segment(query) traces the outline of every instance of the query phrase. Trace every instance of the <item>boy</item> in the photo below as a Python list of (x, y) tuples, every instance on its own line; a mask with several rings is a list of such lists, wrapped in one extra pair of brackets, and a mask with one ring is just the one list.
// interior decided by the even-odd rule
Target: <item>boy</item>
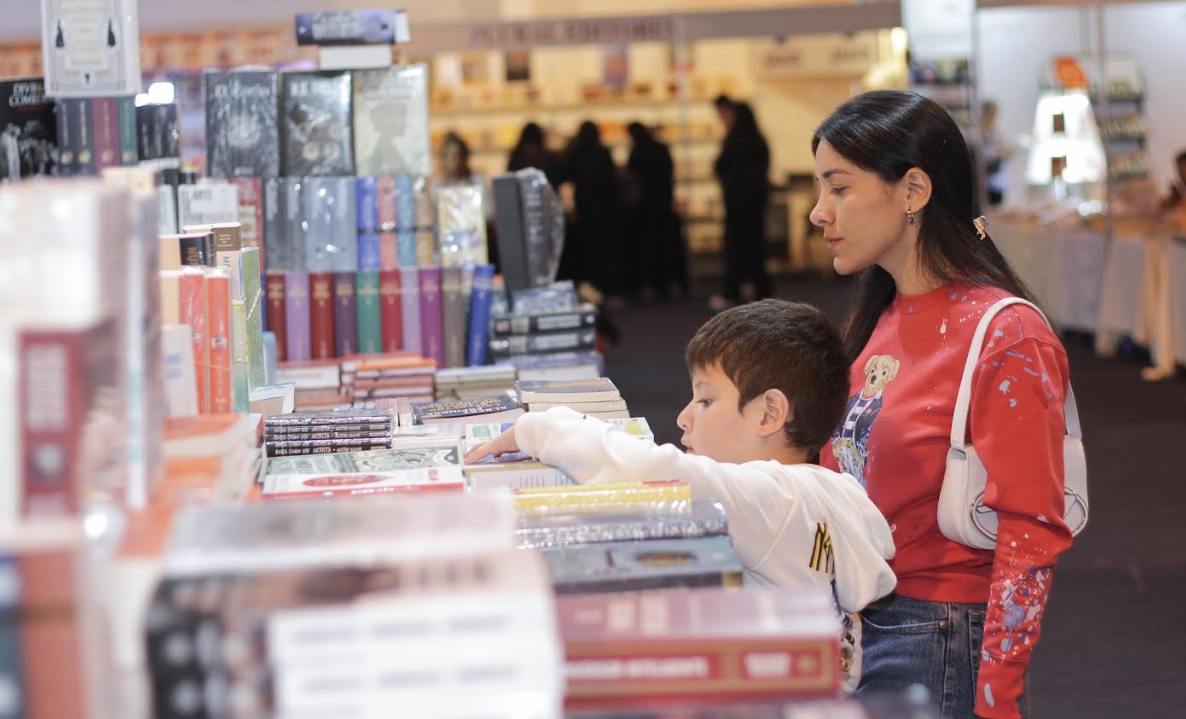
[(808, 305), (770, 299), (732, 308), (713, 317), (696, 332), (685, 353), (694, 395), (677, 419), (686, 453), (671, 445), (655, 446), (564, 407), (522, 415), (510, 430), (468, 454), (467, 464), (489, 454), (523, 451), (561, 469), (582, 484), (678, 478), (691, 486), (694, 497), (719, 501), (727, 511), (734, 548), (751, 578), (759, 583), (786, 586), (816, 584), (830, 589), (845, 616), (842, 656), (846, 692), (854, 691), (860, 676), (860, 625), (856, 613), (894, 588), (896, 580), (886, 561), (895, 553), (888, 524), (853, 477), (812, 465), (844, 413), (849, 391), (849, 364), (838, 332), (822, 312)]

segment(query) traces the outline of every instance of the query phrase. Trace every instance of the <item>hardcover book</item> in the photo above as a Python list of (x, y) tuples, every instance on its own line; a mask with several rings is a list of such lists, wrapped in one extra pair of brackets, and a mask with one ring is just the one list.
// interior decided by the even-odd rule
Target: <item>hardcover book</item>
[(284, 176), (302, 176), (317, 175), (350, 176), (355, 174), (353, 148), (351, 98), (351, 73), (347, 71), (326, 72), (288, 72), (282, 74), (283, 92), (281, 126), (281, 138), (283, 149), (281, 171)]
[(356, 284), (358, 348), (362, 354), (377, 354), (383, 351), (381, 284), (381, 272), (357, 272)]
[(204, 75), (207, 163), (208, 176), (223, 178), (253, 177), (270, 178), (280, 174), (280, 142), (277, 118), (279, 81), (276, 73), (269, 71), (207, 71)]
[(309, 273), (300, 271), (288, 271), (284, 273), (285, 301), (285, 320), (287, 336), (286, 345), (286, 360), (290, 362), (312, 360), (310, 284)]
[(133, 95), (141, 93), (140, 48), (138, 10), (136, 0), (96, 0), (85, 2), (74, 0), (41, 0), (42, 53), (47, 95), (54, 97), (83, 97)]
[[(683, 587), (740, 587), (742, 580), (743, 566), (735, 554), (728, 536), (702, 538), (614, 542), (583, 546), (573, 546), (544, 550), (557, 594), (583, 594)], [(828, 637), (834, 644), (839, 634), (838, 629)]]
[(355, 294), (356, 272), (335, 272), (333, 276), (334, 280), (334, 329), (336, 356), (343, 357), (355, 354), (358, 349), (358, 312)]
[(271, 271), (265, 272), (265, 288), (267, 300), (267, 330), (276, 337), (277, 362), (287, 362), (287, 348), (286, 279), (284, 271)]
[(586, 304), (574, 310), (528, 314), (505, 314), (494, 317), (490, 324), (493, 333), (500, 336), (566, 330), (575, 330), (595, 327), (598, 309), (592, 305)]
[(354, 71), (354, 101), (355, 145), (358, 173), (364, 175), (430, 175), (432, 171), (432, 155), (429, 138), (428, 111), (428, 70), (426, 65), (405, 65), (386, 68)]
[(402, 303), (401, 272), (397, 269), (385, 269), (379, 273), (379, 289), (381, 306), (382, 352), (397, 352), (404, 349), (403, 314)]
[(415, 266), (401, 266), (398, 270), (400, 277), (403, 341), (403, 350), (423, 354), (422, 349), (420, 295), (420, 276), (419, 269)]
[(466, 309), (463, 304), (462, 283), (463, 277), (462, 266), (448, 266), (441, 269), (441, 288), (442, 322), (444, 338), (443, 368), (454, 368), (463, 367), (466, 362)]
[(608, 377), (601, 377), (596, 379), (580, 380), (520, 380), (516, 382), (516, 388), (521, 402), (602, 402), (620, 398), (620, 391)]
[(546, 548), (611, 542), (662, 539), (685, 539), (728, 535), (728, 521), (724, 508), (716, 502), (701, 500), (693, 501), (691, 511), (687, 513), (660, 512), (642, 513), (555, 514), (523, 518), (515, 534), (519, 547)]
[[(565, 646), (567, 709), (605, 709), (645, 701), (649, 703), (737, 700), (793, 700), (838, 696), (840, 689), (838, 622), (829, 597), (821, 592), (784, 588), (755, 588), (744, 591), (705, 588), (688, 591), (654, 591), (557, 597), (557, 619)], [(639, 548), (656, 543), (675, 547), (727, 542), (726, 538), (688, 540), (655, 540), (638, 543)]]
[(420, 346), (423, 356), (436, 362), (437, 369), (445, 367), (441, 286), (442, 273), (440, 266), (423, 266), (418, 268), (420, 295), (419, 299), (421, 342)]
[(506, 393), (487, 397), (464, 400), (455, 400), (427, 403), (416, 405), (413, 409), (415, 424), (422, 424), (429, 421), (454, 421), (469, 417), (475, 417), (477, 422), (487, 422), (511, 420), (523, 413), (522, 407)]
[(592, 350), (596, 345), (596, 332), (592, 329), (506, 336), (490, 339), (489, 346), (491, 357), (504, 358), (516, 355), (569, 351)]
[(181, 156), (180, 113), (177, 103), (169, 104), (148, 104), (136, 108), (136, 118), (139, 160), (179, 160)]
[(309, 272), (310, 325), (312, 348), (312, 359), (317, 360), (331, 359), (335, 357), (335, 314), (333, 272)]
[(112, 97), (90, 98), (92, 113), (92, 129), (94, 138), (95, 168), (97, 173), (108, 167), (122, 166), (120, 141), (121, 137), (118, 99)]
[(493, 295), (493, 286), (494, 266), (490, 264), (475, 265), (474, 270), (467, 338), (466, 359), (467, 366), (478, 366), (486, 364), (490, 330), (490, 312)]
[(45, 97), (43, 80), (34, 78), (0, 81), (0, 181), (15, 181), (28, 176), (54, 174), (58, 149), (58, 123), (53, 101)]

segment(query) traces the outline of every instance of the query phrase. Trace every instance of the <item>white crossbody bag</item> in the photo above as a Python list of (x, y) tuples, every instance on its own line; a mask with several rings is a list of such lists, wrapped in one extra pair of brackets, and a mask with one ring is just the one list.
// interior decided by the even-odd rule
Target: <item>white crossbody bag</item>
[[(938, 523), (941, 531), (948, 539), (974, 548), (991, 549), (995, 547), (998, 522), (996, 512), (983, 504), (987, 472), (971, 444), (965, 441), (970, 399), (972, 379), (990, 323), (999, 311), (1012, 304), (1023, 304), (1032, 308), (1045, 318), (1037, 307), (1022, 298), (1010, 297), (999, 301), (989, 308), (981, 319), (971, 344), (957, 395), (950, 438), (951, 442), (938, 507)], [(1064, 410), (1067, 432), (1064, 441), (1065, 521), (1073, 536), (1079, 534), (1088, 521), (1087, 472), (1080, 425), (1073, 391), (1068, 384)]]

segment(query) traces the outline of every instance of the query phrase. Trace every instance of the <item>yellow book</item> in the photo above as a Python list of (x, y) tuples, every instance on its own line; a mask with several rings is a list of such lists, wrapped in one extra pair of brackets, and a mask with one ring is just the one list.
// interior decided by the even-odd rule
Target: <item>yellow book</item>
[(646, 512), (690, 512), (692, 498), (690, 485), (675, 481), (637, 483), (619, 483), (595, 485), (539, 487), (517, 490), (514, 499), (519, 517), (556, 513), (641, 511)]

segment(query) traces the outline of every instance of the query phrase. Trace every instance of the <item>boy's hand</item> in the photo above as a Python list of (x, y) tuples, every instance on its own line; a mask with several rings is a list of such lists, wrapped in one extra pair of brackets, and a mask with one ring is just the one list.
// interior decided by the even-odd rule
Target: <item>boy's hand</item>
[(464, 464), (472, 464), (488, 455), (498, 456), (519, 451), (515, 435), (515, 429), (513, 426), (489, 442), (474, 447), (464, 458)]

